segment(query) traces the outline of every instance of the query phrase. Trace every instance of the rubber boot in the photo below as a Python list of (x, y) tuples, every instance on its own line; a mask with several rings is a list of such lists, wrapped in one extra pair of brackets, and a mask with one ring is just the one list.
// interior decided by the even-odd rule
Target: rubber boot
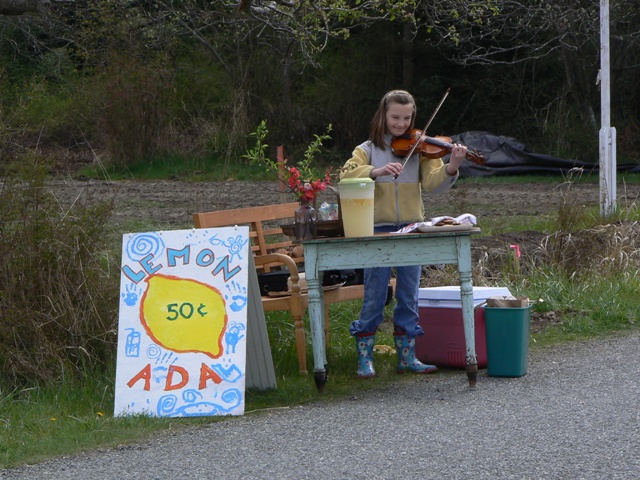
[(358, 357), (358, 369), (357, 374), (359, 378), (368, 379), (375, 377), (375, 371), (373, 365), (373, 349), (375, 341), (375, 334), (358, 334), (355, 336), (356, 346)]
[(417, 359), (415, 353), (415, 337), (410, 337), (406, 334), (395, 333), (394, 337), (396, 348), (398, 361), (397, 368), (397, 373), (402, 374), (406, 371), (421, 374), (427, 374), (437, 371), (437, 366), (424, 364)]

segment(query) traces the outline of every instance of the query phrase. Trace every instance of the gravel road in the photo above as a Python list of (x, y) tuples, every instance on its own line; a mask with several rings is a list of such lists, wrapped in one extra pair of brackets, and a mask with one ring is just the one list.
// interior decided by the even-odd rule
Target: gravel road
[(0, 478), (9, 480), (44, 479), (222, 479), (468, 479), (635, 479), (640, 477), (640, 423), (638, 366), (640, 362), (640, 332), (636, 331), (622, 336), (568, 344), (529, 352), (528, 374), (518, 378), (487, 377), (485, 369), (480, 372), (477, 389), (468, 389), (464, 371), (440, 373), (367, 392), (356, 398), (254, 413), (188, 431), (160, 435), (145, 444), (118, 448), (11, 470), (0, 471)]

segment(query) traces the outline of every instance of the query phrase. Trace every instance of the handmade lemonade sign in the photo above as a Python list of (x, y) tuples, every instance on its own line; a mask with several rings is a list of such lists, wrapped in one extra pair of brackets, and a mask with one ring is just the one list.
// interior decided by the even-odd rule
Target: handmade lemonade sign
[(115, 400), (115, 415), (141, 414), (172, 417), (243, 414), (245, 385), (249, 235), (248, 227), (169, 231), (127, 234), (123, 238)]

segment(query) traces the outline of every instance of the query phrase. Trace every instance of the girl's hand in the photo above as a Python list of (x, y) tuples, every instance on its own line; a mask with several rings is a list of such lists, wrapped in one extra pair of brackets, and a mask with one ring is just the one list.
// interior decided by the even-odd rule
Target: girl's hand
[(450, 160), (447, 166), (447, 172), (451, 175), (456, 175), (458, 168), (466, 157), (468, 150), (466, 146), (459, 144), (453, 144), (451, 151)]
[(390, 175), (394, 176), (398, 175), (402, 172), (403, 168), (402, 163), (396, 162), (388, 163), (381, 167), (372, 169), (369, 176), (373, 179), (379, 176)]

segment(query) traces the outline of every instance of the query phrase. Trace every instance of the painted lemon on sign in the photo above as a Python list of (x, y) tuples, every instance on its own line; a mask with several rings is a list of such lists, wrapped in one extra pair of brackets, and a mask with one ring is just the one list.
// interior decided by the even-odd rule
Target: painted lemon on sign
[(165, 275), (157, 274), (147, 278), (148, 287), (141, 302), (141, 321), (148, 334), (160, 345), (170, 350), (181, 353), (188, 352), (201, 352), (217, 359), (222, 353), (222, 338), (227, 322), (224, 299), (218, 290), (208, 285), (194, 280)]

